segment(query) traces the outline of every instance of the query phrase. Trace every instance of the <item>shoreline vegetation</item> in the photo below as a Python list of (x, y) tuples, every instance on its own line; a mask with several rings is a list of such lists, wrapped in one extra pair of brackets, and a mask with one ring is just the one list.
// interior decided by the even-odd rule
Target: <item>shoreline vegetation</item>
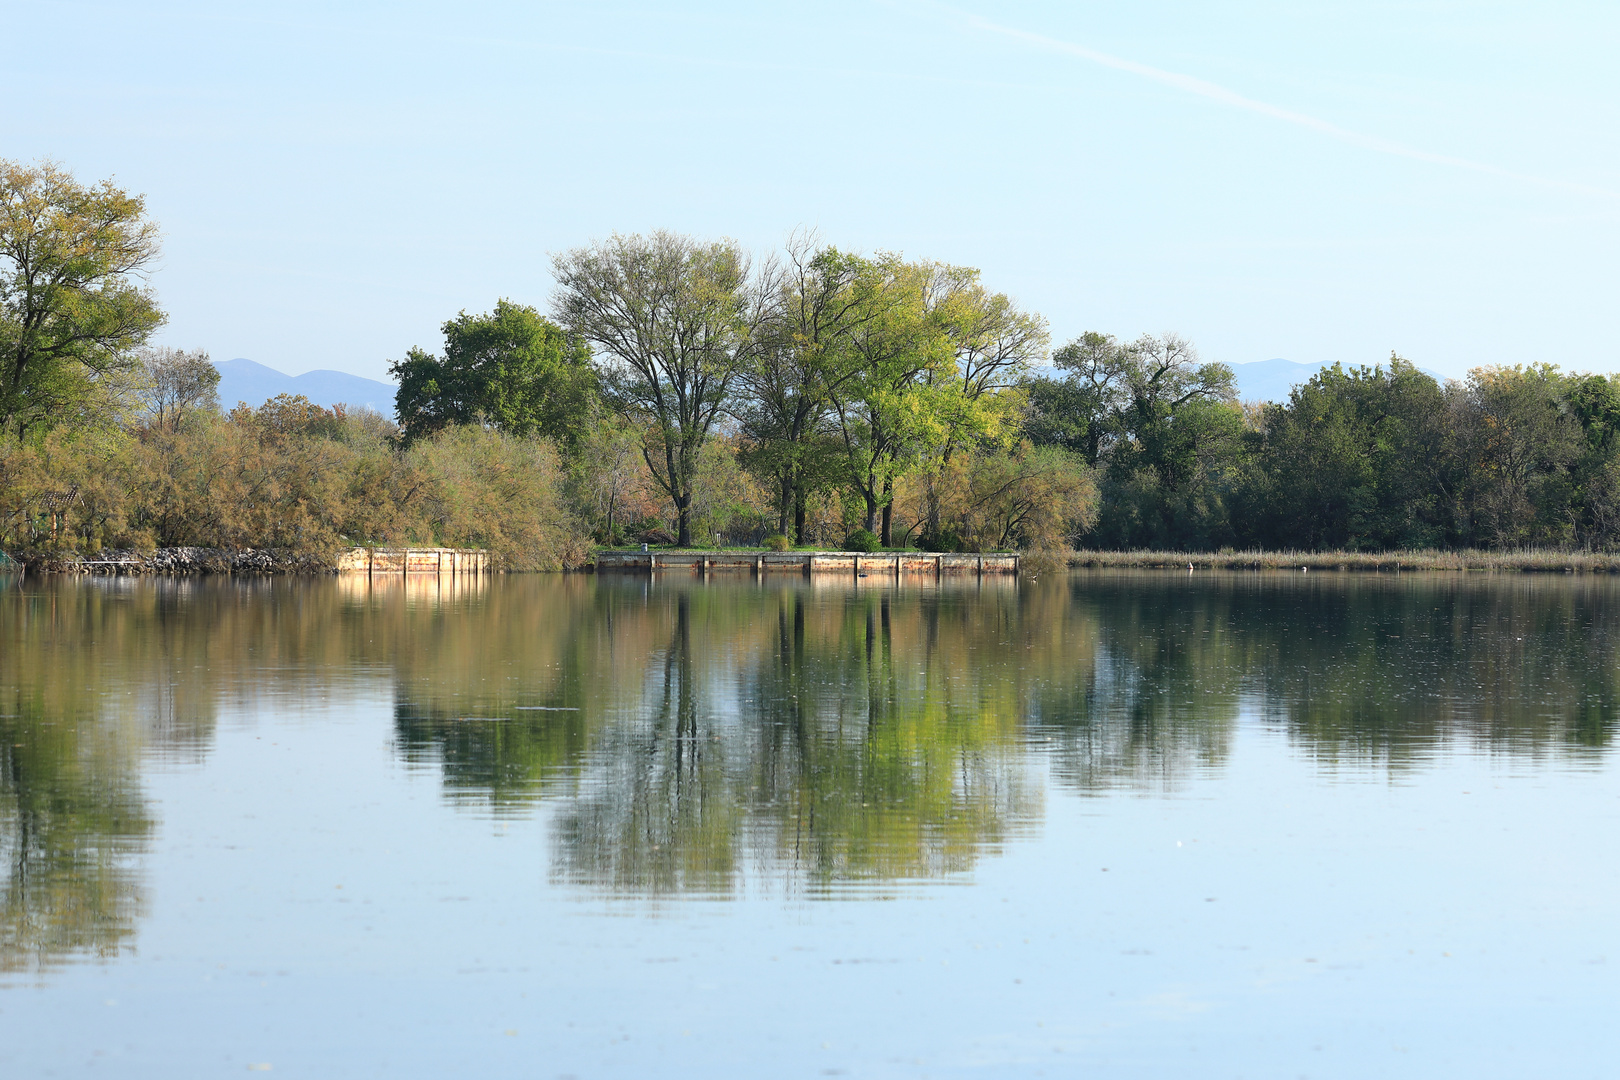
[(1078, 569), (1247, 570), (1389, 572), (1448, 571), (1543, 573), (1620, 573), (1620, 553), (1574, 552), (1551, 550), (1495, 551), (1467, 550), (1420, 550), (1387, 552), (1339, 551), (1311, 552), (1287, 551), (1264, 551), (1201, 553), (1166, 551), (1091, 551), (1070, 552), (1064, 560), (1066, 567)]
[[(1290, 551), (1204, 552), (1083, 550), (1026, 556), (1031, 578), (1061, 570), (1132, 569), (1170, 571), (1300, 571), (1376, 573), (1411, 572), (1447, 572), (1620, 574), (1620, 553), (1531, 550), (1518, 551), (1442, 550), (1385, 552), (1341, 551), (1311, 552)], [(341, 572), (337, 560), (296, 554), (289, 551), (183, 547), (148, 551), (114, 550), (42, 560), (29, 564), (0, 562), (0, 574), (9, 571), (92, 576), (329, 575)], [(774, 549), (761, 547), (687, 548), (663, 546), (651, 549), (657, 555), (717, 557), (782, 554)], [(627, 549), (599, 548), (564, 569), (576, 572), (596, 572), (598, 555), (624, 553)], [(837, 549), (794, 548), (792, 554), (840, 554)], [(929, 554), (913, 549), (882, 549), (872, 554)]]
[(0, 550), (33, 569), (173, 558), (152, 552), (209, 549), (208, 566), (330, 567), (353, 547), (482, 549), (501, 570), (582, 569), (598, 548), (1022, 552), (1027, 567), (1108, 566), (1612, 571), (1620, 551), (1620, 380), (1539, 363), (1475, 367), (1465, 379), (1440, 382), (1397, 355), (1377, 366), (1328, 366), (1281, 402), (1240, 402), (1229, 365), (1202, 361), (1192, 343), (1172, 332), (1126, 340), (1091, 331), (1053, 349), (1046, 319), (986, 284), (976, 269), (888, 252), (853, 254), (802, 232), (761, 258), (735, 244), (664, 232), (616, 236), (554, 255), (547, 311), (501, 297), (486, 313), (461, 312), (443, 322), (441, 348), (410, 348), (388, 369), (399, 380), (393, 417), (284, 395), (258, 405), (218, 401), (219, 373), (203, 351), (152, 347), (166, 319), (150, 283), (160, 236), (142, 201), (107, 182), (82, 186), (58, 166), (0, 161)]

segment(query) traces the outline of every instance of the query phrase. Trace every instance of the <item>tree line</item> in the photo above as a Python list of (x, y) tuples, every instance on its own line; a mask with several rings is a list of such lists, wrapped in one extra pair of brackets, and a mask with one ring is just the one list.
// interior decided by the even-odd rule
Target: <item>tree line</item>
[(0, 545), (21, 551), (161, 544), (276, 546), (322, 553), (348, 543), (452, 543), (498, 548), (517, 566), (577, 561), (589, 542), (919, 547), (934, 550), (1176, 549), (1612, 548), (1620, 537), (1620, 392), (1608, 378), (1539, 365), (1481, 368), (1444, 385), (1397, 356), (1376, 367), (1328, 367), (1282, 402), (1241, 403), (1230, 366), (1201, 361), (1191, 343), (1171, 333), (1125, 341), (1094, 331), (1052, 350), (1047, 323), (967, 268), (890, 253), (854, 254), (800, 233), (779, 254), (755, 259), (737, 244), (663, 232), (615, 237), (554, 255), (547, 310), (501, 298), (491, 310), (447, 319), (440, 349), (412, 348), (389, 366), (399, 383), (394, 419), (286, 398), (225, 411), (214, 398), (218, 375), (204, 355), (149, 347), (165, 317), (146, 279), (159, 248), (142, 200), (106, 183), (82, 186), (58, 166), (0, 164)]
[(503, 300), (486, 315), (461, 314), (445, 323), (442, 352), (413, 349), (390, 368), (399, 380), (397, 414), (405, 443), (472, 421), (553, 440), (572, 460), (576, 501), (597, 540), (608, 544), (653, 534), (683, 546), (729, 534), (771, 535), (786, 543), (866, 541), (873, 546), (975, 547), (1056, 546), (1088, 520), (1094, 506), (1089, 468), (1066, 447), (1035, 445), (1022, 434), (1028, 379), (1047, 354), (1046, 321), (984, 285), (977, 270), (886, 254), (863, 257), (798, 236), (780, 257), (755, 261), (732, 241), (707, 242), (660, 231), (646, 236), (622, 236), (554, 256), (551, 314)]
[(1464, 380), (1440, 382), (1397, 355), (1376, 366), (1326, 367), (1282, 402), (1239, 404), (1225, 365), (1197, 363), (1189, 345), (1171, 337), (1122, 343), (1106, 335), (1088, 334), (1053, 355), (1060, 375), (1032, 380), (1026, 430), (1033, 442), (1073, 449), (1096, 473), (1101, 496), (1098, 518), (1079, 541), (1097, 548), (1199, 550), (1264, 548), (1312, 551), (1546, 547), (1606, 550), (1620, 544), (1620, 386), (1608, 376), (1565, 372), (1550, 364), (1474, 368)]

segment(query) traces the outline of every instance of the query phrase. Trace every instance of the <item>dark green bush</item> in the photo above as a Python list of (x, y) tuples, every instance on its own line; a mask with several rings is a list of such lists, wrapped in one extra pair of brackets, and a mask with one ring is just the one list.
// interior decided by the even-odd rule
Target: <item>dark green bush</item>
[(881, 541), (875, 534), (863, 528), (856, 530), (849, 535), (844, 544), (844, 550), (852, 552), (875, 552), (881, 550)]
[(763, 539), (762, 546), (769, 550), (780, 552), (788, 551), (791, 547), (791, 543), (785, 535), (779, 534), (772, 534)]

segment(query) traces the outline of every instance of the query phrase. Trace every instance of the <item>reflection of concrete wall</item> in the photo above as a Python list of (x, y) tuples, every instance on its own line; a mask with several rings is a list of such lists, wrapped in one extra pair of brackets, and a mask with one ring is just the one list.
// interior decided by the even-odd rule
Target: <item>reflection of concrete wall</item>
[(788, 573), (807, 576), (840, 575), (853, 578), (858, 576), (921, 577), (1016, 575), (1020, 566), (1018, 554), (940, 554), (909, 552), (852, 553), (842, 552), (739, 553), (735, 552), (653, 552), (605, 552), (597, 554), (595, 565), (598, 572), (623, 572), (697, 574), (719, 573), (764, 575)]
[(402, 597), (408, 601), (444, 602), (486, 593), (490, 583), (487, 576), (470, 572), (450, 573), (404, 573), (396, 571), (391, 573), (380, 572), (369, 574), (363, 572), (339, 574), (336, 579), (339, 591), (347, 599), (359, 599), (375, 597)]
[(974, 574), (962, 575), (904, 574), (897, 578), (891, 573), (867, 572), (863, 567), (860, 578), (850, 573), (816, 573), (807, 580), (811, 591), (819, 593), (856, 588), (863, 590), (890, 590), (901, 587), (908, 591), (917, 591), (962, 594), (985, 592), (1017, 593), (1019, 579), (1011, 574), (987, 572), (981, 577)]
[(373, 575), (436, 574), (482, 574), (491, 570), (489, 552), (478, 549), (422, 548), (387, 549), (379, 548), (356, 548), (340, 555), (336, 561), (336, 568), (341, 573), (364, 573)]

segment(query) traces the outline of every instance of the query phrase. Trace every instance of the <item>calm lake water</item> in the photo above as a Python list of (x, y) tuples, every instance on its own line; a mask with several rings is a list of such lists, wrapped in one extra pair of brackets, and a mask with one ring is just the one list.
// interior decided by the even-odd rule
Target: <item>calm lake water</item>
[(32, 580), (0, 584), (0, 1076), (228, 1077), (259, 1069), (296, 1077), (1612, 1076), (1620, 1042), (1613, 1017), (1620, 952), (1620, 784), (1613, 747), (1620, 710), (1620, 582), (1585, 576), (1088, 573), (1024, 584), (715, 583), (528, 575), (460, 582)]

